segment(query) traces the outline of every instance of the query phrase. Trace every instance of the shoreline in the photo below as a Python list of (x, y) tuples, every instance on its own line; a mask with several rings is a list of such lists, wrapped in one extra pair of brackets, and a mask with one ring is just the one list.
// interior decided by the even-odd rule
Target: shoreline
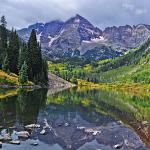
[(21, 89), (36, 89), (45, 88), (53, 90), (56, 88), (57, 90), (57, 88), (66, 89), (73, 87), (77, 86), (76, 85), (61, 78), (51, 73), (49, 73), (49, 82), (47, 86), (37, 85), (12, 85), (4, 84), (0, 84), (0, 88), (7, 89), (11, 88), (16, 89), (20, 88)]
[(128, 91), (129, 93), (129, 91), (132, 92), (144, 92), (149, 93), (150, 91), (150, 84), (134, 83), (95, 83), (89, 82), (82, 80), (78, 80), (78, 84), (76, 85), (83, 87), (81, 86), (86, 87), (100, 89), (112, 89)]
[(19, 89), (17, 88), (24, 89), (35, 89), (42, 88), (42, 87), (38, 85), (30, 86), (23, 86), (19, 85), (21, 86), (17, 85), (19, 86), (15, 85), (13, 86), (11, 85), (0, 85), (0, 88), (7, 89), (11, 88), (14, 89)]

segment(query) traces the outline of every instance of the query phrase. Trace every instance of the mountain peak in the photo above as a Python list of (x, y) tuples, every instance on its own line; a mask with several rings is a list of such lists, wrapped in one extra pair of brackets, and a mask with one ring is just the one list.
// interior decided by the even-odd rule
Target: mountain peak
[(74, 18), (82, 19), (86, 19), (85, 18), (78, 14), (76, 14)]
[(109, 27), (107, 28), (103, 31), (98, 28), (94, 27), (90, 21), (78, 14), (76, 14), (76, 15), (69, 19), (65, 22), (59, 21), (61, 20), (56, 20), (46, 23), (39, 23), (32, 25), (28, 28), (23, 29), (19, 31), (18, 32), (19, 36), (23, 38), (26, 41), (28, 41), (31, 31), (32, 28), (36, 29), (37, 37), (38, 41), (40, 41), (42, 48), (46, 54), (53, 56), (58, 58), (64, 56), (62, 55), (68, 56), (73, 55), (75, 51), (79, 51), (79, 55), (83, 55), (85, 53), (90, 50), (92, 50), (92, 57), (96, 56), (97, 57), (98, 56), (93, 53), (93, 48), (98, 47), (100, 50), (102, 45), (112, 46), (120, 52), (124, 52), (130, 48), (134, 48), (138, 46), (146, 40), (150, 35), (150, 26), (148, 25), (141, 24), (136, 26), (130, 26), (128, 25), (116, 27), (117, 26)]
[(88, 24), (92, 26), (92, 24), (86, 19), (80, 15), (78, 14), (75, 15), (75, 16), (71, 18), (67, 21), (65, 22), (67, 23), (71, 24), (69, 23), (73, 24), (71, 23), (82, 24)]

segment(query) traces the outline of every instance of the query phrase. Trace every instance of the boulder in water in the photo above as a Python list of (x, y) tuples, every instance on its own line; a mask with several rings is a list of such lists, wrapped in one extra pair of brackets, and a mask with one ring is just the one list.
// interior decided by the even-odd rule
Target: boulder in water
[(64, 126), (67, 127), (69, 126), (69, 123), (65, 123)]
[(19, 139), (19, 138), (16, 131), (13, 131), (13, 133), (11, 135), (12, 140), (15, 141)]
[(12, 140), (10, 136), (10, 134), (6, 134), (3, 136), (0, 135), (0, 141), (4, 142), (8, 142)]
[(123, 145), (123, 143), (119, 143), (119, 144), (114, 145), (113, 148), (116, 149), (121, 149)]
[(21, 138), (25, 138), (25, 139), (29, 137), (29, 132), (25, 131), (19, 131), (21, 132), (17, 132), (18, 137)]
[(1, 134), (3, 137), (6, 133), (7, 135), (7, 129), (3, 129), (1, 132)]
[(39, 144), (38, 140), (31, 140), (31, 144), (30, 145), (34, 146), (38, 146)]
[(41, 135), (45, 135), (46, 133), (47, 132), (43, 129), (40, 133)]
[(40, 128), (40, 125), (38, 124), (32, 124), (25, 126), (25, 128)]
[(11, 144), (17, 145), (20, 145), (21, 142), (18, 140), (14, 140), (9, 142)]

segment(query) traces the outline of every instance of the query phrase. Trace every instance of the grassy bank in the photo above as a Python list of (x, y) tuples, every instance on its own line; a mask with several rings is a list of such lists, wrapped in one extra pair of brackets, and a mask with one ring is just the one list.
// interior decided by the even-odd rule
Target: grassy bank
[(6, 86), (15, 86), (13, 87), (17, 86), (15, 87), (20, 86), (32, 86), (35, 85), (31, 82), (29, 80), (26, 84), (22, 85), (19, 83), (19, 77), (15, 74), (11, 73), (9, 74), (1, 70), (0, 71), (0, 85), (1, 87)]
[(0, 100), (4, 99), (5, 98), (10, 97), (16, 95), (17, 95), (17, 89), (0, 89)]
[(150, 96), (150, 84), (146, 84), (134, 83), (130, 84), (132, 83), (128, 84), (130, 83), (123, 84), (125, 83), (119, 84), (107, 83), (103, 83), (95, 84), (97, 83), (88, 82), (84, 80), (78, 80), (78, 83), (77, 81), (79, 88), (80, 86), (83, 87), (85, 86), (87, 89), (87, 87), (92, 89), (96, 88), (94, 89), (109, 89), (113, 90), (126, 92), (130, 92), (137, 96), (140, 96), (145, 95)]

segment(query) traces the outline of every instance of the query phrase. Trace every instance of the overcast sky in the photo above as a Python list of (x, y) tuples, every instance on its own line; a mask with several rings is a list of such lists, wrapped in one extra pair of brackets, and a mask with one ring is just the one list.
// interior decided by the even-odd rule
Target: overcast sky
[(130, 25), (143, 23), (146, 24), (150, 24), (150, 0), (0, 0), (0, 15), (4, 15), (6, 16), (9, 28), (14, 27), (18, 29), (25, 27), (26, 27), (31, 24), (38, 22), (48, 22), (52, 20), (60, 19), (62, 20), (66, 20), (70, 17), (76, 15), (74, 14), (79, 14), (83, 16), (93, 23), (94, 25), (99, 27), (100, 28), (104, 28), (104, 27), (116, 25), (116, 26), (130, 24)]

